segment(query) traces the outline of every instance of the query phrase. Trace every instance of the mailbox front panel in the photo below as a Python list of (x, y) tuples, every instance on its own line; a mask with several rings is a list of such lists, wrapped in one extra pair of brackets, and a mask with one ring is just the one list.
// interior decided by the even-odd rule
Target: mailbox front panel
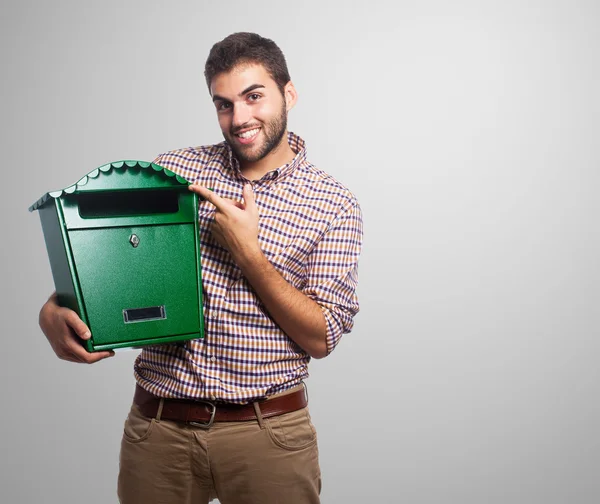
[(69, 235), (76, 269), (95, 346), (129, 343), (135, 347), (135, 341), (189, 334), (201, 333), (201, 311), (198, 295), (198, 272), (195, 247), (194, 224), (171, 225), (139, 226), (96, 229), (70, 230)]

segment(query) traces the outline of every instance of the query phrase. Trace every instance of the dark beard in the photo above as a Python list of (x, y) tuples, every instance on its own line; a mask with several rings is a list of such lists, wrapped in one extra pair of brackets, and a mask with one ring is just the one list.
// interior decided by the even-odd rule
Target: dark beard
[(262, 128), (265, 138), (265, 142), (260, 150), (253, 154), (247, 154), (226, 138), (232, 149), (239, 161), (252, 163), (261, 160), (280, 144), (287, 128), (287, 113), (285, 104), (284, 102), (282, 109), (281, 114), (270, 122), (265, 124)]

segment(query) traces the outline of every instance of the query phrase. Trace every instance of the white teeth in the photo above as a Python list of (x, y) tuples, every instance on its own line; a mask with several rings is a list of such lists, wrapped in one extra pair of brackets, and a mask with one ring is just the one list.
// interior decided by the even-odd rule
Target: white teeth
[(259, 128), (251, 130), (250, 130), (243, 133), (237, 134), (238, 137), (243, 138), (249, 138), (255, 135), (259, 130)]

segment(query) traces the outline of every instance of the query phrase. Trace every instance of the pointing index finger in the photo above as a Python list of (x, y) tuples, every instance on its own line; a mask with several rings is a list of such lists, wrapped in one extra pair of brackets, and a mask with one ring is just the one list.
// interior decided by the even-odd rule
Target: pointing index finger
[(222, 199), (215, 193), (210, 189), (205, 187), (198, 184), (193, 184), (189, 186), (189, 189), (219, 208), (222, 203)]

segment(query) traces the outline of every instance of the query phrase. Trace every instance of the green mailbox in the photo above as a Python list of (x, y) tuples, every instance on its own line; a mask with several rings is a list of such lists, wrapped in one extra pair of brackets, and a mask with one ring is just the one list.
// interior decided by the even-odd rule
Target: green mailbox
[(92, 171), (70, 187), (46, 194), (28, 209), (39, 212), (59, 304), (74, 309), (91, 330), (92, 338), (85, 343), (88, 351), (144, 346), (200, 338), (204, 336), (198, 218), (198, 196), (190, 191), (186, 180), (155, 164), (139, 161), (122, 161), (104, 165)]

